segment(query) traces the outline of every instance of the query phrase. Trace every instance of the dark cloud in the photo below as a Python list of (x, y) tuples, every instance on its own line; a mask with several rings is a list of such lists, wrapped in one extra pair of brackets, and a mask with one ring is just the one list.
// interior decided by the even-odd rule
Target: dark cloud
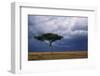
[[(88, 36), (88, 18), (86, 17), (69, 17), (65, 16), (67, 17), (55, 16), (35, 16), (29, 15), (28, 18), (28, 47), (29, 51), (52, 51), (50, 50), (54, 51), (58, 51), (73, 50), (87, 50)], [(52, 48), (54, 49), (50, 49), (47, 44), (47, 43), (42, 42), (34, 39), (33, 36), (39, 35), (43, 33), (55, 33), (63, 36), (65, 38), (60, 41), (55, 42), (54, 41), (53, 46), (56, 46)]]

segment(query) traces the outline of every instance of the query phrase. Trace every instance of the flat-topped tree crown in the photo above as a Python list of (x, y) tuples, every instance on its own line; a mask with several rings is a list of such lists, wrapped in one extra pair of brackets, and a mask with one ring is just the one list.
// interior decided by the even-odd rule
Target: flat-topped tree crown
[(34, 36), (34, 38), (41, 41), (46, 41), (44, 40), (49, 41), (49, 46), (51, 47), (52, 46), (52, 42), (56, 41), (57, 40), (61, 40), (63, 37), (57, 34), (49, 33), (44, 33), (46, 34), (42, 34), (38, 36)]

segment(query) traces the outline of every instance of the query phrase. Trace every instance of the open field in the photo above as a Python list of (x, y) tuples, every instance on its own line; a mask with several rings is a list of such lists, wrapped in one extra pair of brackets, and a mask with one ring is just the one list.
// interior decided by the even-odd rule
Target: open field
[(82, 58), (88, 58), (88, 52), (86, 51), (76, 51), (74, 52), (29, 52), (28, 55), (28, 59), (29, 61), (34, 60), (48, 60), (61, 59), (69, 59)]

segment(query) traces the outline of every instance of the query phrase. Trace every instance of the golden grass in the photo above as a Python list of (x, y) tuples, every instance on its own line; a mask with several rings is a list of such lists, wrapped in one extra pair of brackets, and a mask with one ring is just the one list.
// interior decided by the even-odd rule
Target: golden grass
[(74, 51), (76, 52), (73, 51), (71, 52), (29, 52), (28, 54), (28, 58), (29, 62), (31, 60), (48, 60), (61, 59), (69, 59), (82, 58), (88, 58), (88, 52), (86, 51)]

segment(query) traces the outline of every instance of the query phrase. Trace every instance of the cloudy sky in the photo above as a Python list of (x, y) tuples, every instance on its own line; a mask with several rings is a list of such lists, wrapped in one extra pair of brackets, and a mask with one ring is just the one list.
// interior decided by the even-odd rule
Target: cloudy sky
[[(28, 18), (28, 50), (31, 51), (35, 52), (40, 51), (87, 51), (88, 33), (88, 18), (86, 17), (75, 17), (71, 16), (73, 17), (69, 16), (71, 17), (67, 16), (43, 16), (29, 15)], [(37, 36), (38, 36), (42, 34), (44, 34), (45, 33), (54, 33), (60, 35), (64, 37), (62, 40), (59, 40), (53, 43), (54, 48), (53, 46), (53, 48), (48, 47), (47, 43), (37, 40), (32, 37)]]

